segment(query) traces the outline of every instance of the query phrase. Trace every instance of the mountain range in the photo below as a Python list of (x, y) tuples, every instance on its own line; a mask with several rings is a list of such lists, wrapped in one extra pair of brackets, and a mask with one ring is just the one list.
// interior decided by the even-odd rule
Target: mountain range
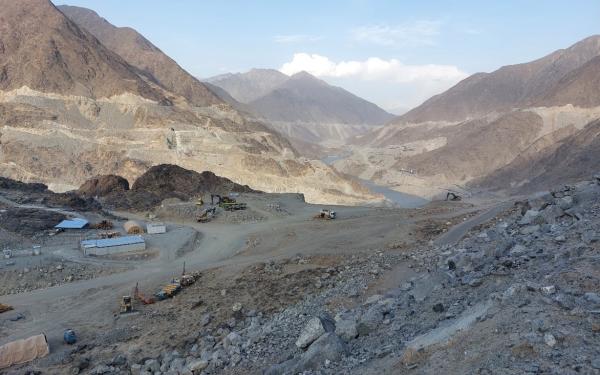
[(303, 158), (285, 137), (264, 124), (234, 109), (133, 29), (115, 27), (90, 10), (72, 7), (55, 7), (49, 0), (0, 0), (0, 124), (0, 175), (21, 180), (43, 182), (58, 191), (76, 188), (86, 180), (97, 175), (117, 174), (132, 181), (154, 165), (167, 163), (198, 171), (209, 170), (232, 181), (264, 191), (283, 192), (303, 192), (308, 201), (348, 203), (380, 199), (359, 184), (320, 162)]
[[(584, 144), (585, 134), (595, 134), (591, 129), (600, 115), (600, 36), (591, 36), (565, 49), (559, 50), (532, 62), (503, 67), (491, 73), (477, 73), (467, 78), (445, 92), (435, 96), (383, 127), (354, 139), (354, 156), (335, 165), (340, 170), (405, 191), (433, 196), (449, 189), (462, 190), (494, 189), (500, 187), (521, 191), (528, 191), (544, 185), (544, 181), (574, 180), (590, 173), (586, 168), (555, 168), (558, 155), (573, 162), (583, 155), (591, 161), (584, 163), (589, 168), (600, 168), (600, 150)], [(525, 170), (532, 171), (532, 175), (520, 173)]]
[(219, 75), (205, 80), (210, 84), (221, 88), (237, 102), (231, 102), (227, 97), (221, 96), (223, 100), (228, 101), (232, 106), (248, 112), (270, 124), (275, 129), (290, 137), (313, 143), (343, 142), (349, 137), (363, 133), (376, 125), (382, 125), (395, 117), (375, 105), (339, 87), (333, 86), (306, 72), (302, 72), (289, 76), (272, 69), (254, 69), (244, 73)]

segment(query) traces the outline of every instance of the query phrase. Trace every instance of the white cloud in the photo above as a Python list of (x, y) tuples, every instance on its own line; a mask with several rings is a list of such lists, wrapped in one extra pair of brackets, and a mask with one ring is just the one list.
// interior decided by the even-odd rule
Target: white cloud
[(409, 83), (419, 81), (446, 81), (454, 83), (466, 77), (466, 73), (455, 66), (431, 64), (421, 65), (407, 65), (395, 59), (386, 60), (374, 56), (363, 61), (347, 61), (333, 62), (327, 57), (315, 54), (296, 53), (291, 61), (284, 64), (279, 70), (285, 74), (290, 75), (300, 72), (305, 71), (318, 77), (332, 77), (337, 78), (352, 77), (364, 80), (376, 80), (387, 81), (391, 80), (397, 83)]
[(313, 42), (323, 39), (319, 36), (300, 34), (295, 34), (293, 35), (278, 35), (272, 38), (277, 43), (286, 44), (306, 42)]
[(364, 26), (356, 28), (351, 31), (354, 39), (359, 42), (364, 42), (387, 46), (407, 46), (430, 45), (435, 44), (435, 37), (440, 34), (441, 22), (437, 21), (421, 20), (392, 26), (386, 25), (374, 25)]
[(435, 64), (415, 65), (405, 64), (396, 59), (385, 59), (374, 57), (359, 61), (332, 61), (328, 57), (315, 54), (296, 53), (291, 60), (281, 66), (280, 71), (288, 75), (304, 71), (321, 78), (332, 84), (340, 86), (389, 110), (414, 107), (430, 97), (444, 91), (469, 75), (456, 66)]

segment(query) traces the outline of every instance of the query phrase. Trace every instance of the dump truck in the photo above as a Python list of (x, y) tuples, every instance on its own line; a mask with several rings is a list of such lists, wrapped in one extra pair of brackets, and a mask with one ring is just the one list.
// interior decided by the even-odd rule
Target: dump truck
[(319, 213), (315, 216), (315, 219), (320, 219), (331, 220), (336, 218), (336, 212), (332, 210), (326, 209), (321, 209)]

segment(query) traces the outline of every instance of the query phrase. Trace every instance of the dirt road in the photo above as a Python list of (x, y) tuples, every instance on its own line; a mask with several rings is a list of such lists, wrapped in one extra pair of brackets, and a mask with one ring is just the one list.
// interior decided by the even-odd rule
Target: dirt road
[[(318, 207), (286, 201), (293, 210), (291, 216), (271, 218), (263, 222), (248, 224), (236, 224), (210, 223), (206, 224), (188, 223), (190, 227), (202, 232), (203, 236), (197, 248), (178, 258), (161, 256), (151, 261), (139, 263), (133, 270), (108, 276), (20, 294), (3, 297), (2, 302), (15, 306), (26, 318), (16, 322), (3, 321), (0, 327), (0, 344), (43, 332), (52, 340), (58, 343), (64, 329), (71, 328), (76, 329), (82, 338), (95, 333), (114, 322), (120, 296), (129, 294), (135, 283), (139, 283), (147, 292), (153, 291), (160, 285), (179, 275), (185, 261), (187, 269), (199, 270), (226, 265), (247, 265), (261, 261), (292, 256), (299, 254), (336, 253), (363, 250), (408, 238), (412, 235), (414, 221), (407, 218), (407, 211), (403, 210), (356, 207), (336, 207), (339, 219), (332, 221), (316, 221), (311, 219)], [(453, 240), (469, 227), (492, 216), (489, 211), (445, 234), (446, 241)], [(169, 249), (170, 254), (177, 249)]]

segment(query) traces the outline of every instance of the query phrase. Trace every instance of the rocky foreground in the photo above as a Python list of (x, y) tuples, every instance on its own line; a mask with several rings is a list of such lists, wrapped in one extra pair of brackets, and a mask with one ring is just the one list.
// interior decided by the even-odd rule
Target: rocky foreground
[[(98, 358), (76, 358), (70, 366), (71, 373), (112, 374), (243, 374), (247, 373), (280, 374), (398, 374), (600, 374), (600, 202), (600, 178), (599, 174), (591, 181), (586, 181), (520, 202), (487, 223), (475, 228), (458, 244), (439, 248), (430, 243), (402, 252), (374, 250), (344, 258), (335, 266), (324, 269), (293, 286), (283, 281), (277, 299), (286, 294), (300, 298), (272, 313), (246, 308), (241, 302), (230, 303), (230, 319), (215, 325), (210, 311), (198, 316), (204, 328), (190, 334), (185, 342), (164, 344), (166, 349), (158, 355), (148, 356), (139, 348), (113, 354), (112, 359), (98, 364)], [(306, 260), (298, 257), (264, 265), (257, 273), (261, 278), (280, 273), (282, 265), (301, 264)]]

